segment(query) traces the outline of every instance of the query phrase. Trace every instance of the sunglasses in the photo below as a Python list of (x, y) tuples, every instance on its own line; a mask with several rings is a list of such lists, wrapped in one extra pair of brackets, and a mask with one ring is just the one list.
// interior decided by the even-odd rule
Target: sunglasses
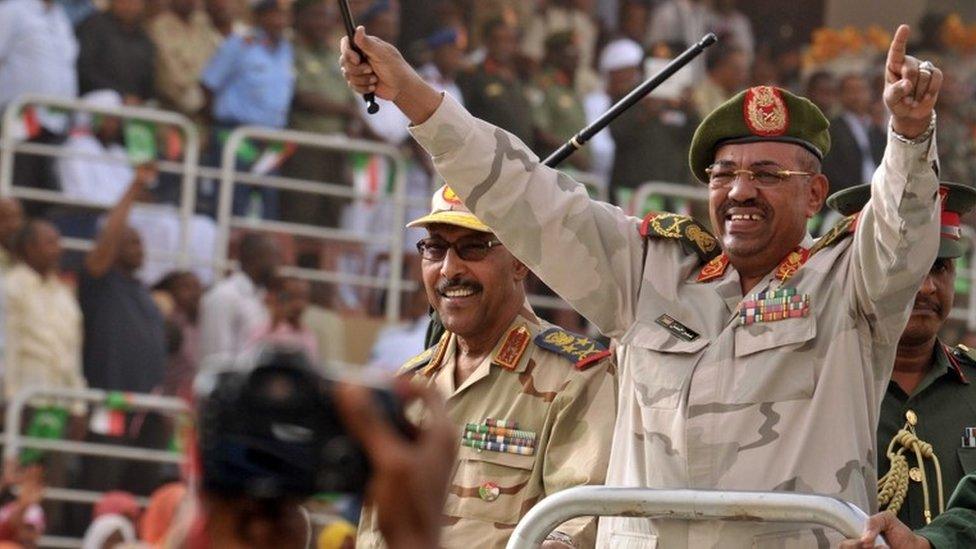
[(460, 238), (452, 244), (440, 238), (425, 238), (416, 243), (417, 249), (423, 259), (431, 261), (442, 261), (446, 256), (449, 249), (453, 249), (460, 259), (466, 261), (479, 261), (484, 259), (492, 248), (503, 244), (497, 239), (486, 240), (478, 237)]

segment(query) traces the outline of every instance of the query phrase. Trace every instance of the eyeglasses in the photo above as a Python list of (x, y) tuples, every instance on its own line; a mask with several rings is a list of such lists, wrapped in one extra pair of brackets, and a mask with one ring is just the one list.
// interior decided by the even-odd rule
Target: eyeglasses
[(478, 237), (460, 238), (452, 244), (438, 238), (425, 238), (416, 243), (417, 249), (423, 259), (431, 261), (443, 261), (449, 249), (453, 249), (459, 258), (465, 261), (479, 261), (484, 259), (492, 248), (503, 244), (499, 240), (495, 239), (486, 240)]
[(792, 176), (811, 176), (816, 174), (811, 172), (790, 170), (776, 170), (770, 169), (762, 170), (734, 169), (728, 166), (712, 165), (705, 170), (709, 177), (708, 186), (713, 189), (719, 189), (729, 187), (736, 178), (741, 175), (758, 187), (766, 188), (775, 187), (781, 184)]

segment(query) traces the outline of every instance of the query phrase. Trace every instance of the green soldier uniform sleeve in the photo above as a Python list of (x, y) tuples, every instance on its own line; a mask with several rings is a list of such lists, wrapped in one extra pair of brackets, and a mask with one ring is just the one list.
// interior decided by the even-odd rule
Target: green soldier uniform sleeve
[(928, 525), (918, 530), (918, 534), (928, 539), (934, 549), (947, 549), (967, 547), (976, 547), (976, 475), (966, 475), (959, 484), (951, 497), (946, 511), (938, 516)]
[(410, 128), (413, 135), (432, 157), (439, 172), (475, 215), (491, 228), (513, 253), (562, 297), (608, 336), (620, 336), (633, 322), (636, 299), (643, 267), (643, 240), (638, 231), (639, 220), (626, 215), (617, 207), (591, 200), (584, 186), (562, 173), (545, 166), (513, 135), (471, 116), (452, 98), (445, 96), (440, 107), (425, 123)]

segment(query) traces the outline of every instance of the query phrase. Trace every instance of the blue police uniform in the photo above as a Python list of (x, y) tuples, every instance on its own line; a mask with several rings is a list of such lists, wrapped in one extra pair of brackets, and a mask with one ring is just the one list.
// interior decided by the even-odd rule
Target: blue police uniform
[(202, 82), (214, 95), (213, 115), (216, 120), (223, 125), (251, 124), (277, 128), (285, 127), (294, 88), (293, 51), (291, 44), (282, 39), (275, 47), (260, 29), (255, 29), (244, 35), (235, 34), (226, 39), (204, 71), (201, 78)]

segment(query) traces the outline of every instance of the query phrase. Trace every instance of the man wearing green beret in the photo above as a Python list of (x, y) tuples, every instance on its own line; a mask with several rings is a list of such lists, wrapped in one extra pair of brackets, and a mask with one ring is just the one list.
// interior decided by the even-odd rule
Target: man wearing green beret
[[(939, 340), (938, 335), (952, 308), (955, 290), (955, 259), (963, 255), (960, 220), (976, 204), (976, 190), (966, 185), (942, 183), (939, 190), (942, 200), (938, 255), (915, 298), (914, 307), (898, 344), (893, 373), (882, 404), (878, 433), (879, 489), (879, 506), (895, 513), (901, 521), (913, 528), (923, 527), (943, 510), (946, 498), (965, 475), (976, 471), (976, 386), (976, 355), (963, 345), (951, 348)], [(870, 185), (862, 185), (839, 192), (828, 199), (828, 206), (845, 215), (857, 214), (870, 198)]]
[[(343, 42), (342, 67), (353, 90), (392, 99), (414, 125), (410, 130), (467, 207), (495, 233), (513, 254), (617, 344), (620, 382), (619, 404), (606, 484), (657, 488), (813, 492), (836, 496), (870, 512), (876, 510), (877, 482), (875, 455), (878, 412), (913, 298), (935, 258), (939, 232), (934, 106), (943, 77), (937, 68), (905, 54), (909, 31), (904, 25), (896, 33), (886, 60), (885, 102), (892, 115), (885, 158), (872, 180), (872, 199), (854, 224), (846, 223), (816, 242), (806, 232), (806, 221), (822, 208), (829, 184), (819, 165), (829, 148), (828, 121), (812, 103), (778, 88), (762, 86), (744, 90), (707, 116), (696, 131), (689, 154), (692, 171), (709, 189), (709, 209), (714, 236), (688, 217), (654, 213), (642, 221), (588, 197), (583, 185), (544, 165), (515, 137), (474, 117), (421, 82), (394, 48), (358, 30), (354, 39), (369, 59), (365, 63)], [(693, 522), (616, 517), (600, 519), (598, 547), (818, 547), (840, 541), (822, 528), (743, 521)]]

